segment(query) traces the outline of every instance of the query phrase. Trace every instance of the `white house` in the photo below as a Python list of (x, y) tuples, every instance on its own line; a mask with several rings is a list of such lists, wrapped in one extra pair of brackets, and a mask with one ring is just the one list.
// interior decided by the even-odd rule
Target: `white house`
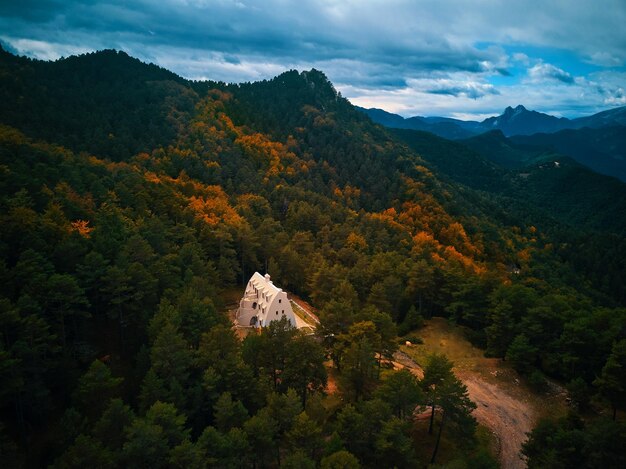
[(259, 273), (255, 272), (250, 279), (247, 285), (237, 313), (237, 323), (242, 326), (266, 327), (272, 320), (279, 320), (285, 316), (293, 326), (297, 326), (296, 319), (286, 293), (281, 289), (274, 285), (270, 278), (269, 274), (263, 276)]

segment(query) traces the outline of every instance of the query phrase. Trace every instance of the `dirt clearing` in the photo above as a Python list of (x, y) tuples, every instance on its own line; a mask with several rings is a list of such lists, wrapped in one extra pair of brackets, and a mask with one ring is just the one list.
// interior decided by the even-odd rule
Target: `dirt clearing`
[(427, 356), (432, 353), (444, 354), (455, 363), (454, 371), (467, 387), (470, 398), (477, 406), (474, 415), (479, 423), (489, 428), (496, 438), (500, 462), (504, 469), (525, 468), (525, 463), (520, 456), (521, 446), (540, 417), (550, 415), (559, 415), (564, 413), (564, 399), (561, 394), (547, 395), (539, 395), (523, 384), (516, 372), (509, 367), (507, 363), (497, 359), (484, 357), (483, 351), (471, 345), (464, 337), (461, 329), (450, 324), (442, 318), (435, 318), (428, 321), (423, 329), (413, 332), (411, 336), (418, 336), (423, 340), (423, 344), (402, 347), (393, 359), (401, 366), (407, 367), (418, 376), (422, 375), (421, 367), (425, 364)]

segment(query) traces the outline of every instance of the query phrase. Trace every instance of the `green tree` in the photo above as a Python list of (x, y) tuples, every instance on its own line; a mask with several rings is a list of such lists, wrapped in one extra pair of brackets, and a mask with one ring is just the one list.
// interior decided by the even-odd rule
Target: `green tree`
[(124, 443), (122, 457), (126, 467), (137, 468), (147, 467), (146, 465), (156, 468), (164, 467), (168, 457), (169, 449), (163, 428), (158, 425), (149, 422), (145, 419), (136, 419), (126, 431), (126, 435), (127, 441)]
[(516, 329), (511, 306), (509, 303), (500, 303), (494, 307), (489, 316), (490, 320), (490, 324), (485, 330), (487, 337), (487, 350), (493, 356), (499, 357), (504, 360), (507, 350), (514, 338)]
[(302, 412), (302, 408), (300, 400), (296, 392), (292, 389), (288, 389), (285, 394), (279, 393), (271, 393), (267, 398), (267, 409), (270, 416), (276, 423), (276, 438), (274, 442), (276, 450), (277, 460), (280, 465), (280, 453), (285, 439), (285, 435), (291, 430), (294, 424), (296, 417)]
[(184, 440), (182, 443), (173, 448), (170, 452), (168, 462), (168, 467), (179, 469), (204, 469), (207, 465), (206, 457), (203, 450), (203, 448), (199, 445), (194, 443), (189, 440)]
[(526, 335), (522, 333), (515, 337), (515, 338), (508, 348), (506, 355), (506, 359), (510, 361), (513, 367), (519, 372), (523, 374), (529, 374), (531, 371), (536, 360), (537, 352), (537, 348), (531, 344)]
[(385, 422), (376, 437), (375, 444), (376, 455), (380, 465), (390, 467), (416, 467), (416, 458), (410, 431), (412, 425), (406, 420), (393, 417)]
[(94, 360), (84, 375), (80, 378), (76, 389), (74, 392), (74, 400), (83, 414), (88, 416), (93, 420), (100, 418), (103, 412), (108, 406), (111, 399), (118, 396), (120, 386), (123, 380), (122, 378), (114, 378), (108, 366), (99, 360)]
[[(427, 296), (434, 288), (434, 268), (423, 259), (418, 259), (411, 265), (407, 283), (407, 293), (414, 301), (417, 300), (418, 308), (416, 312), (415, 319), (411, 319), (412, 324), (418, 322), (418, 318), (422, 318), (424, 313), (423, 308), (424, 301)], [(413, 327), (410, 329), (420, 327), (419, 325)], [(410, 327), (408, 323), (406, 327)]]
[(434, 425), (435, 411), (441, 399), (444, 384), (448, 381), (452, 379), (453, 375), (452, 369), (453, 365), (444, 355), (433, 354), (428, 357), (426, 365), (424, 369), (424, 376), (420, 383), (422, 388), (426, 394), (426, 400), (431, 408), (431, 413), (428, 433), (432, 434)]
[(248, 419), (248, 413), (246, 409), (240, 401), (233, 401), (230, 393), (224, 391), (214, 405), (215, 424), (219, 430), (224, 433), (229, 431), (233, 427), (242, 427), (243, 423)]
[(347, 451), (341, 450), (330, 455), (322, 459), (320, 467), (323, 469), (360, 469), (361, 466), (358, 460), (354, 455)]
[(145, 467), (149, 465), (153, 467), (165, 467), (169, 458), (170, 450), (181, 444), (189, 438), (189, 432), (185, 427), (186, 416), (180, 414), (174, 405), (157, 401), (148, 410), (145, 417), (135, 419), (126, 431), (127, 440), (123, 447), (123, 457), (127, 467)]
[[(161, 386), (161, 391), (165, 391), (167, 400), (174, 403), (181, 408), (186, 408), (187, 397), (183, 391), (187, 386), (194, 358), (188, 344), (174, 325), (167, 323), (161, 330), (152, 346), (150, 356), (152, 365), (151, 370), (155, 375), (151, 379), (156, 378)], [(151, 405), (151, 402), (147, 401), (143, 403)], [(151, 385), (157, 385), (155, 380)]]
[(108, 448), (116, 452), (121, 451), (125, 438), (126, 430), (132, 423), (135, 417), (133, 412), (129, 406), (123, 403), (122, 399), (111, 399), (108, 406), (97, 423), (93, 426), (93, 435)]
[(336, 348), (341, 348), (339, 354), (342, 358), (342, 377), (344, 385), (352, 395), (354, 400), (357, 401), (372, 389), (378, 375), (377, 361), (375, 355), (376, 345), (381, 342), (380, 336), (376, 331), (376, 325), (371, 321), (361, 321), (350, 326), (348, 333), (340, 336)]
[(43, 287), (44, 291), (43, 296), (45, 300), (43, 305), (45, 309), (50, 315), (53, 322), (58, 324), (58, 333), (64, 352), (66, 349), (68, 333), (66, 329), (67, 319), (73, 317), (89, 317), (87, 309), (89, 305), (83, 290), (79, 285), (75, 277), (67, 274), (52, 274)]
[[(204, 384), (207, 400), (213, 396), (217, 399), (222, 392), (230, 392), (233, 399), (241, 401), (245, 407), (251, 411), (261, 406), (263, 401), (258, 390), (258, 381), (254, 379), (252, 370), (248, 364), (243, 361), (241, 343), (232, 328), (220, 324), (212, 328), (207, 332), (203, 334), (197, 353), (196, 365), (204, 370)], [(209, 408), (213, 406), (214, 402), (208, 402)]]
[(387, 402), (391, 407), (395, 415), (400, 419), (411, 418), (413, 412), (418, 404), (424, 401), (424, 394), (416, 377), (406, 369), (390, 372), (385, 378), (383, 382), (377, 389), (375, 394), (378, 398)]
[(614, 343), (610, 354), (603, 368), (600, 376), (593, 383), (598, 389), (599, 394), (608, 400), (612, 408), (612, 416), (614, 421), (616, 419), (617, 411), (626, 407), (626, 338)]
[(584, 441), (585, 437), (582, 422), (576, 417), (571, 416), (560, 421), (541, 420), (530, 434), (528, 440), (522, 445), (522, 453), (526, 456), (529, 469), (548, 468), (586, 467), (586, 456), (583, 452), (585, 445)]
[(424, 323), (424, 319), (422, 315), (417, 310), (412, 304), (398, 330), (399, 335), (404, 335), (414, 330), (418, 329), (422, 327)]
[(444, 426), (447, 422), (456, 435), (464, 441), (472, 441), (477, 423), (471, 413), (477, 407), (469, 398), (466, 386), (458, 379), (454, 375), (452, 371), (453, 364), (444, 356), (432, 355), (429, 360), (425, 370), (424, 378), (422, 382), (426, 388), (428, 397), (433, 408), (431, 415), (431, 424), (434, 417), (434, 406), (437, 405), (441, 410), (441, 417), (436, 441), (431, 458), (431, 464), (435, 463)]
[(318, 460), (321, 451), (324, 445), (322, 434), (322, 430), (314, 420), (310, 419), (306, 412), (301, 412), (295, 419), (291, 429), (285, 434), (288, 444), (294, 452), (301, 451), (309, 458), (314, 461)]
[(278, 456), (276, 450), (276, 444), (278, 436), (278, 425), (275, 419), (272, 418), (268, 409), (264, 408), (259, 411), (244, 424), (244, 429), (250, 446), (252, 458), (258, 462), (261, 467), (264, 467), (272, 457), (272, 454)]
[(95, 467), (104, 469), (118, 467), (117, 459), (115, 453), (105, 446), (95, 438), (82, 434), (80, 434), (73, 443), (54, 464), (54, 468), (64, 469), (84, 467)]
[(505, 358), (507, 350), (509, 346), (515, 337), (516, 327), (526, 315), (529, 308), (531, 308), (537, 303), (537, 293), (532, 289), (526, 286), (519, 284), (503, 285), (495, 289), (489, 298), (490, 306), (489, 320), (490, 324), (485, 330), (487, 337), (487, 346), (489, 353), (497, 357)]
[(289, 321), (285, 316), (278, 321), (271, 321), (268, 327), (265, 328), (263, 332), (260, 351), (263, 369), (268, 373), (275, 391), (286, 390), (281, 381), (281, 377), (287, 366), (288, 353), (292, 350), (290, 346), (291, 342), (297, 334), (297, 330)]
[(316, 467), (315, 461), (311, 459), (302, 451), (297, 450), (297, 451), (291, 453), (284, 458), (281, 464), (281, 468), (294, 469), (315, 469)]
[(340, 409), (337, 415), (336, 424), (337, 432), (350, 452), (357, 454), (363, 454), (366, 450), (368, 442), (366, 441), (365, 430), (365, 418), (361, 412), (352, 404), (347, 404)]
[(295, 389), (301, 398), (303, 408), (307, 406), (307, 396), (311, 393), (323, 391), (326, 385), (327, 379), (327, 373), (324, 365), (325, 355), (323, 348), (312, 336), (301, 334), (297, 334), (289, 343), (287, 347), (287, 355), (285, 361), (285, 368), (281, 374), (281, 384), (285, 387)]

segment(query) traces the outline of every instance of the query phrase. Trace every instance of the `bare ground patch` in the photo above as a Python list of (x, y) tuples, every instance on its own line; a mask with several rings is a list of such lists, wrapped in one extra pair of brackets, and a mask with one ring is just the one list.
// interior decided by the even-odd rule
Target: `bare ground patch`
[(424, 376), (421, 369), (430, 353), (444, 354), (455, 363), (454, 371), (467, 387), (470, 398), (477, 406), (474, 415), (479, 423), (489, 428), (497, 440), (497, 450), (502, 467), (515, 469), (525, 467), (525, 462), (520, 456), (521, 446), (540, 417), (550, 415), (558, 415), (564, 412), (564, 396), (559, 391), (549, 395), (537, 394), (527, 387), (517, 374), (507, 363), (495, 358), (485, 358), (482, 350), (473, 346), (464, 337), (461, 329), (440, 318), (434, 318), (426, 323), (424, 328), (411, 334), (419, 336), (423, 340), (423, 344), (402, 347), (394, 357), (394, 366), (408, 368), (419, 377)]

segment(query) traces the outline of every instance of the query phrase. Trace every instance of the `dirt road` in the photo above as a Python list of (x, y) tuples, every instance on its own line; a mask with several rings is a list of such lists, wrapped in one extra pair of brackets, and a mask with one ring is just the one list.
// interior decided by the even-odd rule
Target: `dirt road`
[[(536, 416), (534, 405), (521, 399), (507, 391), (504, 386), (488, 382), (478, 373), (472, 371), (455, 369), (455, 373), (467, 387), (470, 398), (477, 406), (473, 414), (478, 422), (490, 429), (496, 438), (500, 462), (503, 469), (521, 469), (526, 467), (524, 460), (520, 458), (520, 451), (522, 444), (527, 438), (526, 433), (531, 431), (534, 425)], [(423, 378), (423, 370), (410, 356), (400, 350), (394, 356), (394, 365), (396, 369), (407, 368), (419, 378)], [(429, 412), (425, 413), (427, 419)]]
[(479, 376), (457, 372), (457, 375), (467, 387), (470, 398), (478, 406), (473, 414), (478, 421), (490, 429), (494, 434), (498, 441), (501, 465), (503, 469), (520, 469), (527, 466), (520, 456), (521, 445), (527, 438), (526, 434), (532, 430), (535, 422), (535, 413), (530, 404), (517, 399), (498, 386), (485, 381)]

